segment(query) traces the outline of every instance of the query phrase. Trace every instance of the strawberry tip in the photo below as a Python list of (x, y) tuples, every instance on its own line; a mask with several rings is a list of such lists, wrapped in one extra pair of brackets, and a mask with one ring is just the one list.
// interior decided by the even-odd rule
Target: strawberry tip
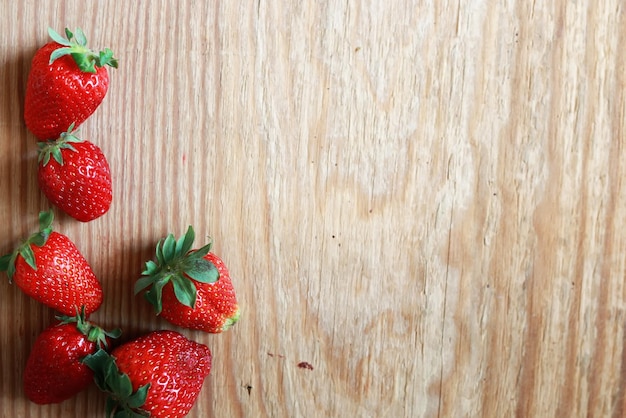
[(222, 331), (225, 331), (229, 329), (233, 326), (239, 321), (240, 317), (240, 310), (238, 307), (235, 313), (232, 317), (228, 318), (227, 318), (222, 327)]

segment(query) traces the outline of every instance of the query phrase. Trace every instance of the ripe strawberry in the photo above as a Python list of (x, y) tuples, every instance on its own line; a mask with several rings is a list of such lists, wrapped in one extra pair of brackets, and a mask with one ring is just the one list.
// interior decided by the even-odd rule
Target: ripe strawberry
[(84, 310), (73, 317), (65, 316), (57, 316), (59, 322), (47, 328), (37, 337), (26, 364), (23, 377), (25, 395), (33, 402), (41, 404), (59, 403), (72, 397), (88, 387), (93, 381), (93, 371), (81, 362), (84, 357), (97, 351), (108, 347), (108, 338), (119, 338), (120, 330), (108, 332), (87, 321)]
[(87, 41), (82, 29), (77, 29), (74, 34), (65, 28), (67, 40), (49, 27), (48, 31), (52, 41), (46, 44), (36, 52), (32, 61), (26, 89), (24, 115), (26, 126), (39, 140), (55, 140), (73, 123), (78, 127), (94, 112), (104, 99), (109, 85), (109, 76), (105, 65), (117, 68), (118, 63), (109, 48), (97, 53), (86, 47)]
[(47, 306), (65, 315), (73, 315), (77, 309), (84, 305), (86, 316), (98, 309), (102, 302), (103, 294), (101, 285), (94, 274), (90, 266), (72, 241), (66, 236), (52, 230), (53, 213), (49, 211), (39, 213), (39, 232), (33, 234), (11, 254), (0, 257), (0, 271), (7, 271), (10, 281), (14, 282), (24, 293)]
[(222, 260), (210, 251), (211, 243), (195, 251), (190, 251), (196, 234), (190, 225), (185, 235), (177, 241), (172, 234), (159, 241), (156, 248), (156, 262), (147, 261), (142, 277), (135, 283), (135, 295), (149, 287), (151, 287), (144, 295), (162, 317), (171, 323), (181, 327), (213, 333), (219, 333), (228, 329), (238, 321), (240, 314), (234, 289), (227, 269)]
[(106, 417), (134, 417), (149, 416), (155, 418), (171, 418), (184, 417), (192, 408), (211, 369), (211, 352), (207, 346), (190, 340), (176, 331), (154, 331), (117, 347), (109, 355), (105, 350), (100, 350), (84, 359), (84, 363), (94, 371), (94, 379), (98, 387), (109, 394), (106, 411)]
[(74, 218), (83, 222), (91, 221), (103, 215), (109, 210), (112, 199), (112, 191), (110, 169), (107, 159), (99, 147), (90, 142), (81, 140), (72, 134), (73, 125), (72, 124), (67, 132), (62, 133), (58, 140), (38, 143), (39, 151), (38, 180), (40, 188), (49, 201)]

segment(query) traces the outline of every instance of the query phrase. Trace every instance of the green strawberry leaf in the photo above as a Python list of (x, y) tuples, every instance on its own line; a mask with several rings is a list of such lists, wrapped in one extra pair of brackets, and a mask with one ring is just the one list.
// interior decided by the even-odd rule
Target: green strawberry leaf
[(193, 309), (195, 306), (197, 290), (195, 286), (192, 281), (180, 276), (173, 276), (171, 280), (173, 285), (175, 295), (179, 302)]
[(121, 409), (123, 410), (120, 410), (116, 411), (112, 418), (143, 418), (148, 417), (150, 416), (148, 412), (146, 411), (140, 412), (136, 412), (136, 411)]
[[(91, 57), (86, 55), (82, 52), (72, 52), (71, 55), (74, 60), (81, 71), (88, 73), (96, 73), (96, 64), (95, 60)], [(63, 54), (66, 55), (68, 54)]]
[(111, 338), (115, 339), (120, 337), (122, 333), (122, 331), (120, 328), (116, 328), (110, 331), (105, 331), (105, 335)]
[(219, 273), (214, 264), (203, 258), (191, 257), (182, 263), (185, 274), (186, 274), (193, 279), (199, 282), (206, 283), (213, 283), (217, 281), (219, 277)]
[(191, 250), (195, 237), (195, 233), (192, 226), (189, 226), (185, 234), (176, 240), (172, 233), (157, 242), (156, 249), (156, 261), (149, 261), (145, 263), (145, 267), (141, 277), (136, 281), (134, 289), (136, 295), (147, 288), (144, 296), (148, 302), (152, 304), (158, 315), (162, 310), (162, 288), (171, 281), (177, 299), (180, 303), (193, 309), (195, 305), (197, 290), (194, 281), (205, 283), (213, 283), (219, 279), (219, 273), (215, 265), (204, 258), (209, 252), (212, 246), (211, 242), (195, 251)]
[(44, 245), (48, 237), (44, 234), (39, 233), (32, 236), (31, 240), (30, 238), (30, 243), (36, 246), (41, 247)]
[(111, 417), (117, 406), (117, 402), (111, 397), (107, 397), (105, 407), (105, 414), (106, 418)]
[(85, 142), (74, 135), (75, 131), (74, 130), (75, 123), (72, 123), (69, 127), (67, 131), (62, 133), (60, 137), (56, 140), (38, 142), (38, 162), (45, 166), (49, 163), (51, 156), (59, 165), (63, 165), (63, 159), (62, 150), (68, 150), (73, 152), (77, 152), (76, 148), (71, 144)]
[(45, 158), (44, 167), (49, 162), (50, 154), (52, 155), (54, 159), (58, 164), (63, 165), (63, 159), (61, 151), (58, 147), (53, 148), (53, 149), (51, 153), (47, 153)]
[(113, 52), (107, 48), (103, 51), (96, 53), (87, 47), (87, 39), (83, 31), (79, 27), (73, 34), (67, 27), (65, 30), (66, 39), (52, 29), (48, 27), (48, 33), (52, 40), (64, 46), (57, 49), (51, 53), (49, 63), (51, 64), (58, 58), (68, 55), (72, 56), (80, 70), (84, 72), (97, 73), (96, 67), (102, 67), (106, 65), (116, 68), (118, 67), (118, 62), (113, 56)]
[(99, 52), (99, 58), (100, 66), (108, 65), (109, 66), (113, 68), (118, 68), (118, 60), (112, 55), (114, 55), (113, 51), (108, 48), (105, 48), (105, 50)]
[(191, 250), (195, 237), (195, 233), (192, 227), (190, 225), (185, 235), (179, 238), (177, 242), (176, 249), (177, 254), (187, 254)]
[(148, 391), (150, 384), (147, 384), (139, 387), (137, 391), (127, 398), (127, 403), (129, 407), (135, 409), (139, 408), (144, 405), (147, 397)]
[(41, 233), (45, 233), (45, 235), (49, 235), (51, 231), (51, 226), (53, 222), (54, 218), (54, 214), (52, 210), (48, 210), (50, 211), (44, 211), (40, 212), (38, 217), (39, 221), (39, 228)]
[(87, 39), (84, 33), (81, 28), (77, 28), (74, 34), (74, 37), (77, 43), (82, 46), (86, 46), (87, 44)]
[(111, 391), (121, 398), (126, 399), (132, 395), (132, 384), (127, 374), (120, 374), (114, 378), (109, 378), (107, 383), (109, 386)]
[(110, 392), (112, 392), (112, 387), (117, 384), (111, 382), (116, 379), (120, 373), (114, 358), (107, 353), (103, 350), (100, 350), (107, 354), (108, 358), (107, 358), (103, 368), (104, 372), (103, 376), (104, 378), (104, 387)]
[(108, 346), (107, 337), (112, 338), (119, 338), (121, 335), (121, 329), (117, 328), (111, 331), (107, 331), (92, 323), (86, 320), (85, 306), (83, 305), (80, 310), (77, 309), (77, 313), (75, 316), (61, 315), (55, 317), (63, 324), (75, 323), (78, 331), (85, 336), (86, 336), (88, 341), (95, 342), (98, 348), (105, 348)]
[(30, 245), (26, 245), (21, 248), (21, 249), (19, 253), (23, 258), (28, 265), (34, 270), (37, 270), (37, 267), (34, 253), (31, 248)]
[(176, 241), (173, 235), (171, 234), (166, 237), (163, 243), (162, 248), (162, 259), (165, 264), (169, 264), (173, 262), (176, 256)]
[(161, 313), (162, 309), (162, 290), (165, 285), (169, 280), (169, 276), (168, 278), (164, 278), (155, 282), (152, 286), (144, 295), (144, 296), (149, 303), (152, 304), (156, 311), (157, 315)]
[(122, 333), (121, 328), (116, 328), (110, 331), (105, 330), (90, 323), (91, 327), (88, 331), (87, 335), (87, 339), (92, 342), (95, 342), (98, 348), (108, 348), (107, 337), (112, 339), (116, 339), (120, 337)]
[(159, 267), (158, 266), (155, 262), (151, 261), (149, 261), (145, 263), (145, 268), (143, 272), (141, 273), (144, 275), (151, 275), (157, 272)]
[(51, 28), (49, 26), (48, 31), (48, 33), (51, 39), (56, 42), (62, 45), (67, 46), (71, 46), (71, 42), (68, 40), (72, 38), (73, 34), (66, 28), (65, 31), (67, 39), (62, 37), (63, 36), (59, 34)]
[(66, 35), (67, 39), (71, 41), (74, 36), (74, 35), (70, 30), (69, 28), (65, 28), (64, 31)]
[[(145, 275), (136, 281), (134, 288), (134, 294), (136, 295), (154, 283), (154, 278), (150, 275)], [(144, 274), (153, 274), (151, 273), (147, 273), (147, 271), (144, 271)]]
[(193, 252), (189, 254), (189, 257), (196, 258), (202, 258), (208, 254), (212, 246), (212, 242), (209, 242), (209, 243)]
[(162, 248), (164, 241), (163, 239), (157, 242), (156, 249), (156, 257), (157, 261), (159, 264), (163, 264), (164, 260), (164, 257)]
[(145, 402), (150, 384), (144, 385), (134, 392), (132, 388), (132, 383), (128, 375), (120, 371), (113, 357), (103, 349), (99, 349), (94, 353), (83, 358), (82, 363), (88, 366), (94, 373), (94, 382), (99, 389), (109, 395), (106, 404), (106, 417), (145, 417), (150, 415), (147, 412), (139, 409)]
[(51, 53), (50, 58), (50, 63), (54, 62), (57, 59), (63, 56), (67, 55), (72, 54), (73, 50), (71, 47), (63, 47), (55, 50)]
[(0, 258), (0, 271), (6, 271), (11, 283), (16, 270), (15, 265), (17, 261), (17, 257), (21, 256), (30, 267), (37, 271), (36, 259), (31, 246), (43, 247), (46, 243), (48, 238), (52, 231), (51, 225), (54, 218), (53, 212), (51, 211), (43, 211), (39, 213), (39, 231), (33, 234), (24, 241), (10, 254), (6, 254)]
[(9, 282), (12, 283), (12, 279), (15, 273), (15, 264), (18, 253), (16, 250), (16, 252), (9, 254), (3, 256), (0, 260), (0, 271), (6, 271), (9, 278)]
[(117, 368), (114, 362), (114, 358), (108, 354), (105, 350), (99, 348), (95, 353), (87, 355), (82, 359), (82, 363), (88, 366), (94, 373), (94, 381), (100, 390), (104, 391), (108, 391), (107, 381), (111, 379), (112, 367)]
[(11, 262), (14, 257), (13, 253), (10, 253), (0, 257), (0, 271), (7, 271)]

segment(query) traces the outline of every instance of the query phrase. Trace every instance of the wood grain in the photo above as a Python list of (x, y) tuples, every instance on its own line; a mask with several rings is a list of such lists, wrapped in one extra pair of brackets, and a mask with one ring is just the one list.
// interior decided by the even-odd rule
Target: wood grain
[[(0, 2), (3, 35), (0, 44), (0, 222), (4, 225), (0, 249), (5, 254), (35, 227), (37, 213), (50, 206), (36, 186), (35, 140), (22, 123), (23, 94), (32, 55), (46, 40), (46, 28), (83, 27), (92, 46), (113, 48), (120, 61), (104, 104), (80, 129), (83, 137), (97, 143), (107, 154), (114, 178), (114, 204), (105, 217), (83, 225), (57, 211), (56, 228), (72, 238), (93, 266), (105, 289), (105, 303), (92, 318), (106, 326), (122, 326), (126, 338), (170, 325), (155, 317), (143, 300), (132, 295), (132, 287), (157, 240), (169, 232), (180, 235), (191, 223), (201, 238), (214, 238), (214, 249), (229, 265), (242, 309), (241, 323), (221, 336), (182, 331), (212, 348), (215, 366), (190, 417), (509, 417), (620, 417), (625, 415), (626, 359), (626, 255), (625, 72), (626, 16), (623, 2), (423, 1), (314, 2), (220, 1), (40, 1)], [(102, 417), (105, 399), (94, 387), (61, 405), (39, 406), (28, 402), (21, 387), (22, 370), (34, 339), (54, 315), (2, 280), (0, 292), (0, 401), (3, 417)]]

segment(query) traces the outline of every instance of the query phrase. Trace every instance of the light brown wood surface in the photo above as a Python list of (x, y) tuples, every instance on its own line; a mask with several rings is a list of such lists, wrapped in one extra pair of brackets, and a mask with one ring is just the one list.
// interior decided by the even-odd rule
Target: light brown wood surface
[[(214, 250), (229, 265), (242, 310), (241, 321), (221, 336), (181, 331), (213, 350), (213, 367), (191, 417), (623, 417), (626, 382), (626, 300), (625, 85), (626, 5), (621, 1), (345, 1), (0, 1), (0, 57), (0, 253), (9, 252), (36, 227), (37, 212), (51, 207), (36, 186), (36, 143), (22, 121), (25, 84), (33, 53), (48, 40), (46, 28), (83, 27), (92, 47), (111, 47), (120, 61), (104, 103), (82, 127), (81, 136), (98, 144), (109, 158), (114, 182), (114, 203), (106, 216), (84, 225), (56, 211), (55, 227), (75, 241), (104, 285), (105, 303), (91, 318), (107, 327), (123, 327), (125, 339), (157, 328), (176, 328), (157, 318), (142, 298), (133, 296), (133, 286), (158, 239), (170, 232), (178, 236), (193, 224), (200, 239), (214, 238)], [(0, 415), (4, 417), (104, 417), (104, 397), (95, 387), (60, 405), (38, 406), (26, 400), (21, 384), (22, 370), (35, 336), (53, 321), (53, 313), (23, 295), (3, 274), (0, 283)]]

